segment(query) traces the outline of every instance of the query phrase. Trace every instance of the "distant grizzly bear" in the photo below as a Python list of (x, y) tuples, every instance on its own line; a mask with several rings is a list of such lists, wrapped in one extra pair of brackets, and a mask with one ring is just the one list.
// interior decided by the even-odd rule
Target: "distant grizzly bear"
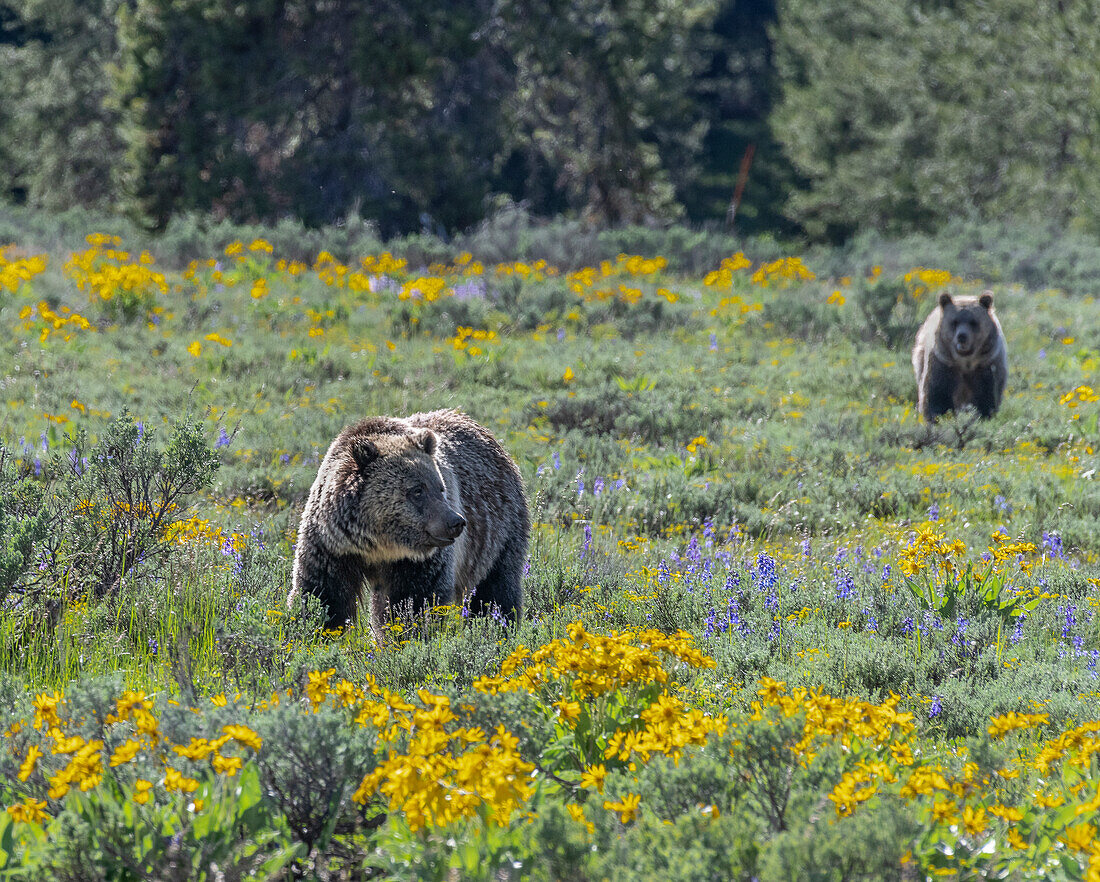
[(401, 418), (372, 417), (345, 428), (332, 443), (321, 464), (301, 518), (288, 607), (292, 607), (304, 593), (317, 596), (325, 607), (329, 629), (355, 620), (365, 584), (369, 586), (372, 630), (381, 639), (393, 612), (406, 613), (437, 605), (467, 601), (471, 612), (489, 614), (496, 607), (509, 621), (516, 621), (522, 613), (522, 574), (526, 558), (530, 524), (523, 483), (516, 464), (489, 432), (464, 414), (448, 409)]
[(1001, 405), (1007, 377), (1007, 351), (1002, 329), (993, 309), (993, 293), (986, 290), (980, 297), (967, 296), (954, 298), (948, 293), (941, 293), (938, 306), (927, 318), (918, 332), (912, 355), (918, 390), (918, 410), (927, 422), (932, 422), (949, 410), (957, 411), (967, 405), (974, 405), (983, 418), (991, 417)]

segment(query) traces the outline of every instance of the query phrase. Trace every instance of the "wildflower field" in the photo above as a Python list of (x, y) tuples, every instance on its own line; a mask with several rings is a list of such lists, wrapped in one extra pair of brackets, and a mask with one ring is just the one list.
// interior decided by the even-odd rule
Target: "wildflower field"
[[(910, 351), (916, 329), (941, 290), (976, 294), (988, 284), (949, 267), (861, 265), (840, 276), (777, 248), (729, 252), (701, 271), (657, 253), (621, 253), (594, 262), (507, 258), (408, 240), (362, 253), (278, 247), (261, 234), (228, 240), (195, 260), (158, 259), (157, 247), (91, 231), (80, 246), (41, 252), (19, 240), (0, 250), (0, 875), (15, 879), (890, 879), (1100, 879), (1100, 479), (1100, 313), (1094, 293), (992, 284), (1008, 343), (1010, 376), (1002, 411), (984, 423), (966, 412), (929, 427), (918, 421)], [(366, 625), (326, 634), (318, 608), (285, 609), (298, 515), (327, 445), (344, 425), (370, 414), (401, 414), (457, 406), (491, 429), (521, 465), (535, 522), (525, 580), (525, 620), (515, 629), (447, 607), (393, 627), (390, 641), (377, 646)]]

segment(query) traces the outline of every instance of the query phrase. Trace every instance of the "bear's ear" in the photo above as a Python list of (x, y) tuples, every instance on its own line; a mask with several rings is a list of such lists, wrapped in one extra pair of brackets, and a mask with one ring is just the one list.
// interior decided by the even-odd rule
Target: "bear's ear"
[(379, 451), (376, 445), (368, 439), (357, 439), (352, 444), (350, 450), (351, 454), (359, 469), (362, 470), (379, 457)]
[(434, 455), (437, 447), (437, 435), (430, 429), (421, 429), (413, 433), (413, 440), (415, 444), (429, 456)]
[(946, 308), (950, 304), (954, 304), (950, 293), (946, 291), (940, 293), (939, 300), (939, 306), (942, 308)]
[(993, 307), (993, 292), (988, 290), (982, 293), (979, 298), (979, 304), (988, 311)]

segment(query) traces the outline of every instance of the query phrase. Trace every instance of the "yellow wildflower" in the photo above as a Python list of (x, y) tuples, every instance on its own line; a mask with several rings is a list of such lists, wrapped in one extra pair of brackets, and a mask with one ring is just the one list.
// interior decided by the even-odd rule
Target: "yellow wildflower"
[(26, 797), (23, 803), (18, 803), (8, 807), (7, 812), (15, 822), (40, 824), (49, 817), (45, 811), (46, 801), (36, 801), (33, 797)]

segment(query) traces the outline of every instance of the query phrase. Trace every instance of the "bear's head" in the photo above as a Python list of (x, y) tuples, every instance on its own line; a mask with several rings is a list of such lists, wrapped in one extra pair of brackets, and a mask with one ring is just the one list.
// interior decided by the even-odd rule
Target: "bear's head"
[(466, 520), (453, 506), (436, 457), (438, 438), (430, 429), (410, 428), (402, 431), (357, 435), (353, 432), (346, 440), (346, 456), (342, 457), (343, 478), (340, 482), (339, 518), (350, 540), (364, 556), (378, 560), (426, 559), (438, 549), (453, 544), (466, 527)]
[(942, 316), (939, 326), (939, 343), (947, 354), (963, 360), (968, 359), (982, 352), (989, 347), (998, 333), (996, 322), (992, 314), (993, 304), (993, 292), (987, 291), (977, 298), (966, 297), (956, 300), (947, 292), (941, 293), (939, 300)]

